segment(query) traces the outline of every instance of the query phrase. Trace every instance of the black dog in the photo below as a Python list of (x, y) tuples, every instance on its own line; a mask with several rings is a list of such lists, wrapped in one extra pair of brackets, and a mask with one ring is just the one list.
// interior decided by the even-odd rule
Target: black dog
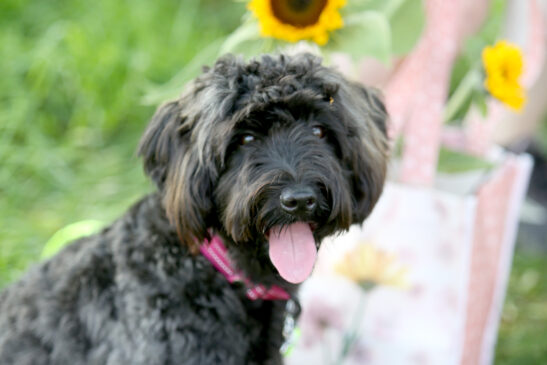
[[(245, 281), (278, 288), (291, 297), (312, 269), (320, 240), (366, 219), (381, 193), (385, 177), (387, 149), (384, 106), (373, 92), (348, 81), (335, 71), (320, 65), (320, 60), (310, 55), (292, 56), (264, 56), (249, 63), (225, 56), (192, 83), (179, 99), (160, 106), (143, 137), (138, 151), (144, 160), (145, 171), (157, 185), (159, 191), (138, 202), (123, 217), (98, 234), (75, 241), (54, 258), (39, 265), (0, 295), (0, 364), (281, 364), (280, 352), (286, 300), (249, 299)], [(230, 283), (200, 251), (200, 244), (213, 235), (221, 237), (232, 261), (246, 278), (241, 282)]]

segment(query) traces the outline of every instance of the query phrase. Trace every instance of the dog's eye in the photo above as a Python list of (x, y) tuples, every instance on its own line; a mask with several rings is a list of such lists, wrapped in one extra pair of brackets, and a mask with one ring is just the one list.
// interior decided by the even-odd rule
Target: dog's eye
[(240, 143), (243, 145), (253, 142), (255, 139), (256, 138), (252, 135), (250, 134), (246, 134), (242, 136), (240, 140)]
[(325, 135), (325, 129), (322, 127), (320, 126), (316, 126), (312, 128), (312, 132), (314, 135), (315, 136), (319, 138), (323, 138)]

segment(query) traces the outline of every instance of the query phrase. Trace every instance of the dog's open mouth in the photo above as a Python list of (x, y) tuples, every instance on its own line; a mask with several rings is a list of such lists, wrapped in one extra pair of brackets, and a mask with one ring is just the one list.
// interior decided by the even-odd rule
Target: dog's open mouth
[(270, 259), (278, 271), (282, 278), (291, 283), (301, 283), (311, 274), (317, 255), (317, 251), (311, 225), (303, 222), (297, 222), (287, 226), (275, 226), (268, 232), (269, 240), (269, 253)]

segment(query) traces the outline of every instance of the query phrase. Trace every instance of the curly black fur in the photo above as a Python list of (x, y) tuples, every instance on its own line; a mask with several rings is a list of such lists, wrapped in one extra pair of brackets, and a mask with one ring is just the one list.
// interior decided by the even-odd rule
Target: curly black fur
[[(281, 364), (280, 348), (285, 301), (247, 300), (242, 285), (229, 283), (195, 248), (212, 232), (222, 236), (237, 266), (256, 282), (279, 285), (295, 296), (297, 286), (283, 280), (269, 260), (267, 237), (270, 228), (302, 221), (312, 225), (317, 246), (325, 236), (347, 229), (352, 223), (360, 223), (367, 217), (380, 195), (385, 177), (387, 146), (385, 132), (385, 108), (374, 92), (346, 80), (336, 72), (320, 65), (320, 60), (310, 55), (292, 56), (264, 56), (248, 63), (230, 56), (221, 59), (192, 83), (180, 98), (159, 108), (143, 136), (139, 149), (147, 173), (157, 185), (158, 192), (142, 199), (120, 219), (98, 234), (76, 241), (52, 259), (37, 266), (0, 295), (0, 364)], [(305, 186), (317, 195), (317, 209), (303, 213), (289, 214), (278, 207), (281, 191), (289, 186)], [(312, 133), (317, 126), (322, 133)]]

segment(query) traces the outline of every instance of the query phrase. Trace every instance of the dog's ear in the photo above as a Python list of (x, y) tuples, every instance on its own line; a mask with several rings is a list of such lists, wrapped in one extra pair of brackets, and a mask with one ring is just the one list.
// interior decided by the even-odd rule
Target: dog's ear
[(382, 192), (386, 175), (389, 146), (387, 136), (387, 112), (379, 92), (373, 89), (352, 83), (338, 90), (339, 95), (336, 99), (342, 103), (342, 113), (345, 113), (345, 119), (349, 122), (347, 138), (348, 142), (343, 151), (343, 158), (346, 165), (352, 172), (351, 182), (353, 193), (353, 223), (362, 223), (372, 210)]
[(143, 158), (144, 168), (145, 172), (157, 186), (161, 190), (164, 185), (170, 160), (174, 154), (177, 144), (181, 143), (182, 139), (178, 138), (177, 134), (182, 122), (182, 106), (179, 100), (175, 100), (161, 105), (156, 111), (145, 131), (141, 139), (138, 149), (138, 155)]
[(388, 117), (386, 108), (383, 99), (383, 97), (380, 91), (376, 89), (357, 84), (356, 88), (360, 91), (365, 103), (365, 106), (369, 112), (368, 115), (370, 119), (382, 133), (383, 137), (387, 137), (387, 121)]
[(196, 104), (204, 105), (197, 102), (200, 94), (199, 90), (194, 89), (186, 93), (178, 100), (167, 103), (158, 108), (140, 142), (138, 153), (143, 159), (145, 171), (155, 183), (163, 197), (163, 203), (167, 217), (171, 223), (176, 229), (181, 242), (189, 247), (192, 252), (196, 252), (200, 242), (208, 236), (209, 218), (213, 206), (212, 199), (212, 187), (217, 174), (213, 156), (209, 156), (204, 141), (198, 142), (199, 130), (202, 116)]
[(204, 239), (209, 237), (208, 229), (214, 224), (213, 218), (213, 185), (217, 178), (217, 171), (210, 159), (200, 160), (200, 152), (194, 142), (185, 153), (175, 157), (172, 165), (168, 170), (164, 192), (164, 205), (168, 219), (176, 228), (178, 236), (182, 243), (188, 246), (192, 252), (196, 253), (199, 246)]

